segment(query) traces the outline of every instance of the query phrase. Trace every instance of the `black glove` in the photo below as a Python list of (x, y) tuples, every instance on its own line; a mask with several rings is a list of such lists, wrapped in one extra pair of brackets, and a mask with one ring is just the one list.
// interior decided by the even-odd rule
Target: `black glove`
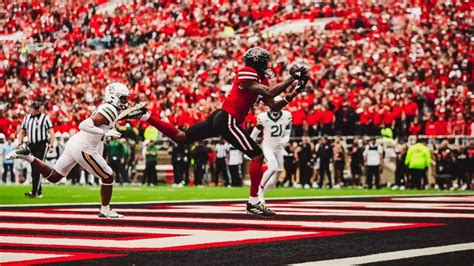
[(299, 80), (296, 85), (294, 90), (299, 93), (303, 91), (304, 90), (307, 83), (309, 79), (310, 78), (304, 78), (306, 79)]
[(295, 64), (291, 66), (289, 71), (291, 76), (295, 79), (298, 80), (303, 80), (308, 78), (308, 71), (306, 67), (297, 65), (298, 64)]

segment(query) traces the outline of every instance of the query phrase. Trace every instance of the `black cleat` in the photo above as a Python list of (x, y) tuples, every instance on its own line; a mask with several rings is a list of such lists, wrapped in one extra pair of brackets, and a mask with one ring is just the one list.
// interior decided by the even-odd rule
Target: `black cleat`
[(265, 217), (271, 217), (275, 215), (275, 213), (270, 209), (266, 207), (262, 204), (260, 202), (256, 204), (252, 204), (248, 202), (247, 204), (247, 208), (246, 209), (248, 213)]

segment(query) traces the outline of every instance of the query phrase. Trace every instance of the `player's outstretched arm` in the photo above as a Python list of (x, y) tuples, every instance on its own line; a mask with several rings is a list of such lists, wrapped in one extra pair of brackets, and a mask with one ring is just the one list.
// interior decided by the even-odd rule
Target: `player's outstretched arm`
[(307, 80), (301, 80), (294, 86), (294, 90), (288, 94), (282, 99), (277, 101), (273, 98), (263, 96), (262, 100), (265, 104), (269, 106), (272, 111), (279, 111), (282, 109), (294, 99), (304, 88), (306, 86)]

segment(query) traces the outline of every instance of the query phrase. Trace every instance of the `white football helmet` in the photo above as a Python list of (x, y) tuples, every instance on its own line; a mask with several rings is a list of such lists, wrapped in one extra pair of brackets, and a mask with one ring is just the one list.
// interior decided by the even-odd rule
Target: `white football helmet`
[(105, 96), (104, 101), (111, 104), (120, 109), (123, 110), (127, 109), (129, 106), (129, 100), (130, 94), (128, 89), (127, 86), (121, 83), (110, 83), (106, 88)]

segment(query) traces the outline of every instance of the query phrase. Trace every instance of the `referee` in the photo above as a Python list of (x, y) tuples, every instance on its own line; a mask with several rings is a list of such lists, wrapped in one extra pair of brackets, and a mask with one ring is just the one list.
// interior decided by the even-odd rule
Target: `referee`
[[(32, 155), (41, 160), (44, 160), (46, 155), (47, 149), (53, 149), (54, 139), (54, 132), (50, 118), (44, 113), (44, 109), (39, 101), (34, 101), (32, 104), (31, 113), (25, 116), (21, 125), (21, 128), (19, 136), (19, 144), (21, 145), (25, 136), (27, 136), (28, 141), (28, 145), (32, 153)], [(43, 197), (39, 172), (33, 168), (32, 171), (32, 180), (33, 180), (31, 192), (25, 193), (25, 196), (29, 198), (39, 198)]]

